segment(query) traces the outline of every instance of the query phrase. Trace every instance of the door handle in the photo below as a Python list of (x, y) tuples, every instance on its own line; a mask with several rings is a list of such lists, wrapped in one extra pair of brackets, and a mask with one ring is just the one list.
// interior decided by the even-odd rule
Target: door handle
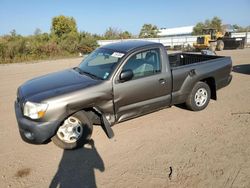
[(159, 83), (162, 85), (165, 85), (166, 84), (166, 80), (162, 78), (163, 79), (159, 79)]

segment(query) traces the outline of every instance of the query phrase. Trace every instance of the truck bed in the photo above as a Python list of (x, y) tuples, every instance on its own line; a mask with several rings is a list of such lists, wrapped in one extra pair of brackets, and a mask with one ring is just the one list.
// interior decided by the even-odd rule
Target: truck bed
[[(169, 54), (169, 59), (172, 75), (172, 104), (176, 104), (184, 102), (193, 87), (193, 84), (198, 80), (202, 80), (206, 78), (212, 79), (209, 81), (212, 82), (214, 86), (217, 90), (227, 85), (230, 81), (231, 77), (229, 76), (231, 71), (232, 65), (231, 58), (229, 57), (208, 55), (195, 54), (183, 53), (177, 53), (173, 54)], [(212, 96), (213, 99), (216, 99), (216, 96)]]
[(214, 59), (224, 58), (221, 56), (204, 55), (198, 54), (180, 53), (173, 53), (175, 54), (171, 54), (167, 55), (169, 56), (170, 65), (172, 68), (195, 63), (206, 61)]

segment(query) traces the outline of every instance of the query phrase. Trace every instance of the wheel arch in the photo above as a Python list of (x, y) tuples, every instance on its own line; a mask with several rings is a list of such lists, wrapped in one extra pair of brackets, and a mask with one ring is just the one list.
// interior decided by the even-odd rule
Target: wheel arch
[(211, 92), (211, 99), (216, 100), (217, 100), (216, 84), (215, 79), (213, 77), (209, 77), (201, 80), (199, 81), (204, 82), (207, 84), (208, 84), (209, 87)]
[(97, 107), (90, 107), (92, 108), (83, 109), (87, 114), (87, 115), (92, 122), (96, 125), (100, 125), (104, 131), (108, 138), (110, 138), (114, 137), (114, 135), (113, 131), (111, 127), (115, 122), (114, 121), (114, 115), (108, 114), (106, 114), (103, 112)]

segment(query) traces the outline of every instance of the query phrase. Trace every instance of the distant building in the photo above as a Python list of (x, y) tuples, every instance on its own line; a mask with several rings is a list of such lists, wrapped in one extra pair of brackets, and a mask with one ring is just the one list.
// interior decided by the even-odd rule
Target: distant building
[(185, 26), (185, 27), (169, 28), (163, 28), (159, 29), (159, 31), (158, 36), (161, 37), (177, 36), (184, 36), (191, 35), (193, 31), (194, 26)]

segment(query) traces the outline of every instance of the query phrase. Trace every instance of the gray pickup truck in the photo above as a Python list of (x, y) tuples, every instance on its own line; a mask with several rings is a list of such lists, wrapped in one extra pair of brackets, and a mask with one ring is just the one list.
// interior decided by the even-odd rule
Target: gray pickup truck
[(28, 81), (18, 88), (15, 104), (15, 111), (21, 137), (25, 141), (29, 143), (38, 144), (47, 143), (52, 140), (58, 146), (64, 149), (72, 149), (80, 147), (90, 139), (94, 125), (101, 125), (109, 139), (113, 137), (112, 125), (133, 118), (164, 108), (177, 104), (185, 104), (188, 109), (195, 111), (203, 110), (208, 105), (210, 98), (216, 100), (217, 98), (216, 91), (221, 88), (227, 86), (230, 82), (232, 78), (231, 74), (232, 62), (230, 57), (184, 53), (177, 53), (168, 55), (163, 45), (158, 43), (142, 41), (130, 41), (106, 45), (97, 49), (84, 59), (81, 64), (77, 67), (35, 78)]

